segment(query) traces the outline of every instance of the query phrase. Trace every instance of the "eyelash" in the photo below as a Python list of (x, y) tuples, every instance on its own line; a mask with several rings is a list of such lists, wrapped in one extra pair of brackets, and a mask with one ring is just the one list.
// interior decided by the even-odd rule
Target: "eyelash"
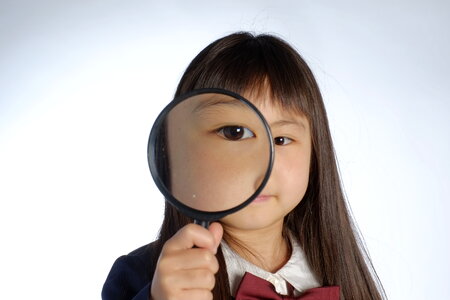
[[(220, 136), (228, 140), (233, 141), (245, 140), (246, 139), (255, 137), (255, 135), (251, 130), (247, 128), (242, 126), (238, 126), (234, 125), (235, 126), (224, 126), (216, 130), (216, 133)], [(230, 134), (234, 134), (229, 132), (227, 134), (226, 130), (237, 130), (235, 129), (242, 130), (242, 136), (240, 131), (236, 133), (239, 135), (241, 136), (235, 137), (229, 136)]]
[[(255, 137), (255, 134), (249, 129), (245, 127), (241, 126), (235, 126), (224, 126), (216, 130), (216, 133), (220, 136), (228, 140), (235, 141), (237, 141)], [(274, 144), (278, 146), (284, 146), (288, 145), (293, 142), (293, 139), (283, 136), (279, 136), (274, 138)], [(234, 130), (236, 129), (243, 130), (242, 135), (243, 136), (234, 137), (230, 137), (228, 131), (228, 135), (225, 130)]]
[[(280, 137), (275, 137), (274, 140), (274, 144), (278, 146), (285, 146), (293, 142), (294, 141), (290, 138), (282, 136), (278, 136)], [(279, 143), (280, 142), (282, 143)]]

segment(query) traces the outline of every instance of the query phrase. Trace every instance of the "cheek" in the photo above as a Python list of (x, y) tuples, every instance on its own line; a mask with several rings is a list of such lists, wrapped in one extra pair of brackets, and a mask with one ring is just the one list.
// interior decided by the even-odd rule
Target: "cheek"
[(171, 164), (172, 194), (182, 203), (199, 210), (208, 211), (220, 211), (229, 209), (239, 205), (252, 195), (260, 184), (265, 171), (266, 165), (261, 163), (261, 158), (256, 151), (245, 151), (244, 144), (221, 143), (212, 144), (196, 140), (184, 142), (183, 151), (172, 151)]
[(284, 199), (286, 199), (290, 202), (299, 202), (303, 197), (307, 188), (309, 179), (310, 159), (308, 151), (303, 151), (300, 156), (298, 151), (290, 151), (293, 153), (287, 153), (283, 156), (280, 155), (279, 159), (280, 169), (278, 173), (280, 177), (278, 179), (280, 191)]

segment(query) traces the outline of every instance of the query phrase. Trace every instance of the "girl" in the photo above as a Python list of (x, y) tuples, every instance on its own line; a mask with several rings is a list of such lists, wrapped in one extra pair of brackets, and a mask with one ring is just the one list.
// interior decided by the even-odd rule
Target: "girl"
[[(208, 230), (197, 225), (166, 203), (164, 219), (158, 240), (116, 260), (102, 290), (102, 299), (231, 299), (279, 299), (298, 296), (302, 299), (382, 299), (384, 292), (352, 221), (342, 191), (325, 109), (319, 89), (311, 71), (305, 62), (295, 50), (281, 39), (270, 35), (254, 35), (243, 32), (229, 35), (214, 42), (198, 54), (187, 68), (177, 88), (176, 96), (198, 88), (223, 88), (241, 94), (257, 106), (270, 124), (275, 144), (275, 163), (270, 179), (259, 197), (247, 207), (212, 224)], [(247, 290), (248, 286), (256, 286), (254, 291)], [(265, 289), (272, 294), (266, 295)]]

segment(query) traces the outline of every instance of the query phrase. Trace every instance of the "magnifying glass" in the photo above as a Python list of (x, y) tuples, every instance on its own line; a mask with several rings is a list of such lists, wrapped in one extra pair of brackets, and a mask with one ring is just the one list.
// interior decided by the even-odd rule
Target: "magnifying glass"
[(267, 183), (272, 169), (274, 157), (274, 146), (269, 126), (263, 116), (253, 104), (238, 94), (222, 89), (210, 88), (194, 90), (175, 98), (161, 112), (153, 125), (148, 142), (148, 162), (153, 179), (167, 201), (182, 213), (191, 218), (197, 223), (207, 228), (210, 222), (218, 220), (247, 206), (257, 197)]

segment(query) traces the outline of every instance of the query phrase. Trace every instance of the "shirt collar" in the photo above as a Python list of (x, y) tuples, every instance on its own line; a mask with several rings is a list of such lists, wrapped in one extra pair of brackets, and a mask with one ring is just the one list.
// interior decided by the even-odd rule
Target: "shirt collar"
[(266, 280), (273, 284), (277, 293), (284, 295), (288, 294), (288, 282), (294, 289), (294, 294), (297, 295), (305, 290), (321, 286), (311, 270), (303, 251), (300, 246), (297, 239), (291, 237), (292, 255), (286, 264), (275, 273), (268, 272), (249, 262), (240, 256), (234, 251), (230, 247), (223, 239), (221, 243), (221, 247), (227, 268), (230, 287), (232, 295), (236, 295), (235, 294), (243, 275), (247, 272)]

